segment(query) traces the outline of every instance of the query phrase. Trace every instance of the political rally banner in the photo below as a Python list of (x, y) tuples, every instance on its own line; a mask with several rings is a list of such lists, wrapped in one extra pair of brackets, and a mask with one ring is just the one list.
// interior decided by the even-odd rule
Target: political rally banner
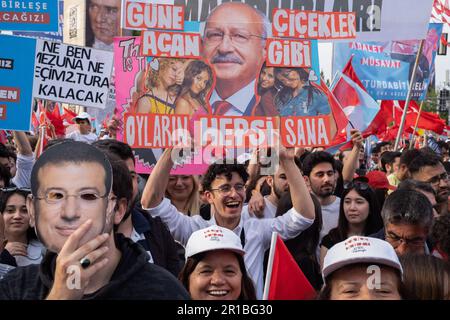
[(110, 80), (113, 62), (113, 53), (106, 51), (83, 47), (74, 46), (60, 43), (43, 40), (36, 40), (36, 56), (33, 89), (33, 96), (37, 98), (84, 106), (100, 108), (103, 109), (107, 103)]
[(30, 130), (32, 102), (32, 89), (35, 51), (35, 39), (0, 35), (0, 71), (0, 129), (7, 130), (19, 130), (26, 131)]
[[(205, 159), (222, 152), (216, 149), (224, 148), (226, 158), (237, 158), (236, 150), (271, 145), (276, 138), (267, 133), (281, 129), (282, 143), (293, 146), (325, 146), (331, 141), (335, 125), (328, 95), (324, 90), (319, 75), (317, 40), (293, 39), (289, 33), (277, 38), (267, 37), (271, 25), (267, 26), (260, 13), (251, 6), (236, 2), (226, 3), (216, 9), (207, 23), (203, 25), (197, 21), (179, 21), (176, 6), (157, 3), (154, 8), (142, 1), (131, 1), (140, 5), (130, 12), (125, 4), (123, 26), (133, 25), (136, 29), (145, 29), (141, 37), (122, 37), (115, 41), (116, 96), (119, 118), (124, 121), (120, 137), (134, 148), (139, 159), (150, 171), (164, 148), (190, 142), (186, 137), (191, 137), (202, 154), (195, 153), (190, 160), (205, 165)], [(151, 9), (157, 10), (156, 21), (145, 21), (145, 12)], [(157, 20), (159, 12), (165, 14), (165, 21)], [(208, 148), (213, 149), (207, 157), (204, 151)], [(148, 27), (158, 27), (157, 31), (150, 28)], [(198, 154), (200, 162), (195, 158)], [(172, 21), (167, 20), (170, 15)]]
[[(275, 22), (272, 14), (275, 9), (282, 9), (302, 11), (337, 12), (355, 12), (355, 28), (357, 41), (379, 41), (402, 40), (421, 39), (425, 38), (432, 7), (433, 0), (311, 0), (305, 1), (283, 0), (242, 0), (237, 2), (246, 3), (254, 7), (264, 14), (271, 22)], [(184, 6), (184, 20), (189, 21), (206, 21), (211, 12), (218, 6), (229, 1), (221, 0), (216, 1), (204, 0), (193, 1), (189, 0), (173, 0), (172, 4)], [(311, 20), (307, 22), (310, 26), (320, 24), (320, 18), (317, 16)], [(297, 17), (298, 24), (305, 23), (303, 18)], [(230, 15), (227, 19), (233, 20), (234, 16)], [(291, 25), (291, 32), (296, 28)]]
[(58, 18), (58, 31), (56, 32), (48, 32), (26, 31), (13, 31), (13, 35), (18, 36), (20, 36), (36, 38), (53, 41), (58, 41), (62, 42), (63, 40), (63, 28), (64, 4), (64, 0), (58, 0), (58, 9), (59, 13)]
[(4, 1), (0, 1), (0, 30), (21, 31), (57, 32), (58, 32), (58, 21), (59, 17), (57, 0), (6, 0)]
[[(402, 41), (376, 42), (361, 42), (339, 43), (334, 44), (333, 61), (333, 74), (343, 69), (349, 59), (353, 54), (353, 59), (352, 64), (356, 74), (370, 95), (377, 100), (405, 100), (406, 98), (415, 61), (420, 44), (420, 40), (406, 40)], [(415, 82), (412, 88), (412, 99), (421, 101), (425, 98), (428, 86), (432, 78), (434, 71), (434, 61), (442, 29), (442, 24), (431, 23), (429, 27), (426, 39), (425, 39), (422, 52), (419, 58), (419, 62)]]

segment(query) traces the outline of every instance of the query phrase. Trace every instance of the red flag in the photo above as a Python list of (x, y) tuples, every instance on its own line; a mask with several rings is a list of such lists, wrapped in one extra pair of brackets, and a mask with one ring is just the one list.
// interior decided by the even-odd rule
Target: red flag
[(334, 119), (336, 123), (337, 131), (335, 137), (337, 137), (339, 133), (346, 129), (346, 128), (348, 124), (348, 120), (345, 114), (336, 98), (326, 85), (324, 81), (321, 79), (319, 88), (323, 91), (327, 97), (333, 116)]
[[(352, 66), (353, 55), (347, 63), (339, 77), (332, 90), (333, 94), (336, 98), (345, 114), (347, 119), (347, 124), (350, 120), (352, 127), (360, 130), (365, 138), (371, 134), (364, 134), (376, 116), (380, 109), (380, 107), (376, 101), (370, 96), (355, 72)], [(347, 134), (347, 128), (342, 129), (330, 145), (335, 146), (348, 142), (343, 146), (350, 149), (352, 145)]]
[(40, 124), (37, 116), (35, 112), (33, 110), (32, 113), (32, 125), (35, 133), (39, 126), (39, 124)]
[[(442, 134), (446, 125), (445, 120), (441, 119), (438, 115), (431, 112), (427, 112), (422, 110), (418, 123), (418, 128), (432, 131), (439, 134)], [(415, 100), (411, 100), (407, 113), (405, 124), (405, 128), (410, 126), (414, 127), (418, 116), (420, 107)], [(405, 101), (399, 101), (400, 109), (396, 110), (401, 116), (403, 109), (405, 105)]]
[(275, 231), (272, 235), (272, 241), (271, 245), (268, 269), (266, 280), (266, 286), (264, 292), (265, 299), (270, 300), (308, 300), (315, 299), (316, 295), (316, 292), (305, 276), (292, 256), (281, 238)]
[(363, 133), (364, 138), (371, 135), (378, 135), (386, 131), (390, 123), (394, 121), (392, 109), (394, 105), (389, 101), (382, 101), (380, 106), (380, 110), (375, 117), (372, 122), (369, 126)]
[(77, 116), (78, 115), (74, 112), (68, 109), (64, 108), (64, 112), (62, 116), (63, 121), (64, 120), (69, 124), (74, 124), (73, 119), (73, 118)]

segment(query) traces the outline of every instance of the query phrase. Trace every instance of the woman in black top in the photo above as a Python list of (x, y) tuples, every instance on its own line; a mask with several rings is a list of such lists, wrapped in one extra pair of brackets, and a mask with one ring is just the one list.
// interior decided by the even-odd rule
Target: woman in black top
[(320, 261), (323, 266), (323, 260), (328, 250), (337, 243), (343, 241), (349, 237), (355, 235), (367, 236), (378, 231), (383, 227), (382, 220), (378, 203), (375, 193), (367, 183), (362, 181), (354, 181), (344, 185), (344, 189), (341, 200), (339, 213), (338, 226), (332, 230), (322, 239), (320, 253)]

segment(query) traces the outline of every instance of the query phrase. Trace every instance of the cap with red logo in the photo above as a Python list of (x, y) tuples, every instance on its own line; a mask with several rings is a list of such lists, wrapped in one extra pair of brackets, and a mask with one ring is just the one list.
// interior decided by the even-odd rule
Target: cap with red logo
[(385, 241), (380, 239), (360, 236), (353, 236), (343, 241), (338, 243), (328, 250), (327, 254), (325, 255), (322, 273), (324, 279), (333, 272), (345, 266), (360, 263), (366, 263), (384, 265), (389, 266), (398, 270), (403, 274), (403, 270), (397, 255), (392, 245)]
[(241, 255), (245, 255), (245, 251), (243, 250), (240, 238), (232, 231), (228, 229), (215, 225), (196, 231), (190, 236), (186, 245), (185, 252), (185, 256), (187, 260), (187, 258), (202, 252), (205, 252), (215, 250), (230, 250), (235, 252)]

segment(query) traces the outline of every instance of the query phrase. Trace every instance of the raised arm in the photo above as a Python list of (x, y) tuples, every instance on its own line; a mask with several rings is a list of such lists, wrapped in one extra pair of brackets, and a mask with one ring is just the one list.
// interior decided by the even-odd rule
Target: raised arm
[(163, 200), (169, 179), (170, 173), (173, 163), (171, 156), (172, 148), (169, 148), (164, 150), (163, 154), (157, 162), (151, 173), (151, 174), (146, 183), (141, 199), (141, 204), (143, 208), (152, 208), (158, 206), (161, 202)]
[(359, 130), (355, 129), (351, 129), (350, 131), (353, 144), (353, 148), (352, 148), (351, 152), (346, 159), (343, 159), (343, 169), (342, 173), (344, 182), (348, 181), (352, 181), (355, 173), (359, 165), (359, 153), (362, 146), (363, 139), (361, 134)]
[(280, 144), (279, 154), (280, 164), (283, 168), (288, 178), (288, 182), (293, 205), (294, 209), (304, 217), (310, 219), (315, 219), (315, 211), (314, 204), (311, 197), (303, 177), (299, 169), (294, 160), (295, 155), (294, 148), (287, 149)]
[(13, 131), (13, 137), (16, 144), (18, 150), (18, 154), (24, 155), (25, 156), (29, 156), (33, 154), (33, 152), (29, 141), (25, 133), (26, 132), (17, 131)]

